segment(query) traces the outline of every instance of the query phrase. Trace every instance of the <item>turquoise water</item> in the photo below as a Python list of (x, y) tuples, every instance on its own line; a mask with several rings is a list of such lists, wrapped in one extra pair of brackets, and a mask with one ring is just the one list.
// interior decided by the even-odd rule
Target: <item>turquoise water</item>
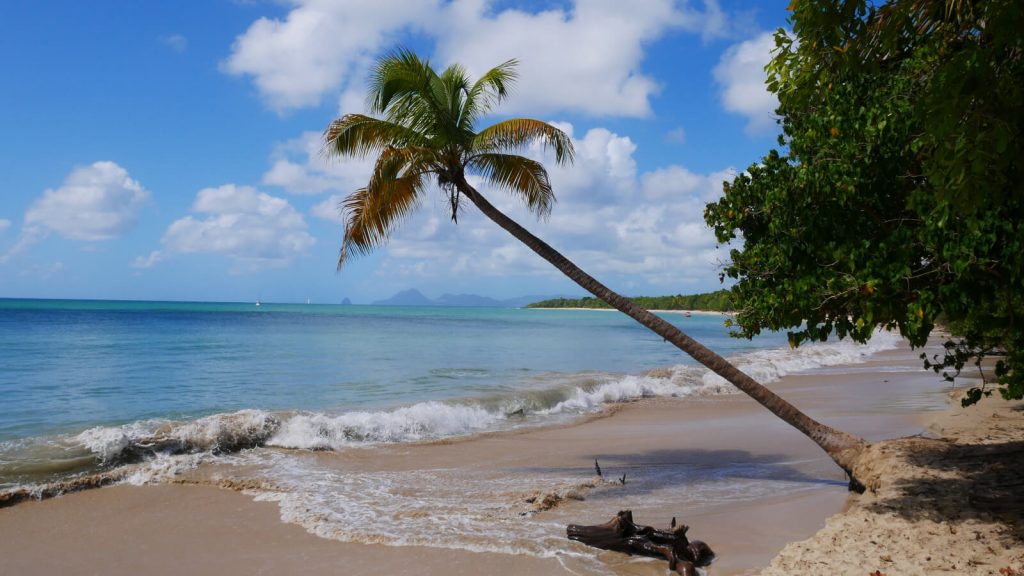
[[(0, 416), (0, 441), (37, 436), (76, 433), (90, 427), (157, 418), (185, 419), (248, 408), (267, 410), (324, 410), (385, 409), (418, 402), (487, 396), (547, 384), (557, 375), (593, 371), (629, 374), (690, 361), (671, 346), (621, 314), (595, 311), (416, 307), (384, 307), (283, 304), (83, 301), (0, 299), (0, 392), (5, 400)], [(781, 345), (778, 336), (754, 343), (728, 338), (720, 316), (666, 314), (667, 318), (725, 355)]]

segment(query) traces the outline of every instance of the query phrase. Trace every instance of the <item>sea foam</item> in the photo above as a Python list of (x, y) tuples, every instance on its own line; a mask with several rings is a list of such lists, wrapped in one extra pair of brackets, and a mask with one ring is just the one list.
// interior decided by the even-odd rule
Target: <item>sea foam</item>
[[(508, 393), (498, 398), (472, 398), (454, 402), (427, 401), (387, 410), (370, 411), (277, 413), (260, 410), (246, 410), (212, 415), (185, 422), (150, 420), (114, 427), (94, 427), (75, 436), (73, 440), (93, 454), (99, 465), (113, 465), (183, 454), (221, 454), (261, 446), (297, 449), (332, 450), (383, 443), (421, 442), (526, 426), (538, 426), (571, 416), (596, 412), (611, 404), (647, 398), (703, 396), (738, 393), (736, 389), (720, 377), (692, 364), (682, 364), (643, 375), (619, 375), (607, 373), (588, 373), (584, 375), (548, 375), (542, 389)], [(872, 353), (897, 347), (900, 336), (880, 330), (867, 346), (846, 341), (808, 344), (797, 349), (760, 350), (731, 358), (742, 371), (767, 384), (791, 373), (838, 365), (864, 362)]]
[[(867, 344), (859, 344), (848, 339), (832, 342), (806, 344), (794, 349), (780, 349), (762, 350), (746, 353), (733, 359), (738, 368), (761, 383), (773, 382), (788, 374), (845, 364), (855, 364), (863, 362), (875, 353), (896, 348), (902, 340), (899, 334), (879, 329)], [(702, 378), (705, 384), (713, 384), (726, 385), (726, 381), (715, 373), (705, 372)]]
[(333, 416), (322, 413), (306, 413), (295, 415), (287, 419), (266, 443), (272, 446), (312, 449), (333, 449), (365, 443), (388, 443), (418, 441), (466, 434), (486, 430), (505, 419), (505, 415), (473, 405), (456, 405), (431, 401), (387, 411), (355, 411)]
[(260, 410), (242, 410), (234, 413), (217, 414), (182, 423), (160, 420), (148, 420), (117, 427), (96, 427), (86, 430), (75, 437), (76, 441), (92, 452), (100, 463), (109, 464), (141, 460), (149, 456), (204, 452), (218, 453), (235, 451), (261, 445), (276, 431), (281, 423), (276, 415)]

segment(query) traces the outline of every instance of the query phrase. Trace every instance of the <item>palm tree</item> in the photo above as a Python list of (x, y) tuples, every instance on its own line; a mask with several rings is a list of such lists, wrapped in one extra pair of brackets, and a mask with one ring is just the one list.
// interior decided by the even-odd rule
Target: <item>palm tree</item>
[(385, 243), (394, 227), (413, 211), (434, 182), (444, 195), (455, 223), (464, 199), (590, 293), (636, 320), (700, 362), (816, 442), (850, 477), (851, 490), (861, 488), (852, 473), (853, 462), (866, 445), (862, 439), (817, 422), (713, 352), (671, 324), (600, 283), (546, 243), (498, 210), (466, 180), (469, 173), (521, 199), (532, 213), (542, 217), (550, 213), (555, 199), (545, 168), (538, 162), (514, 153), (535, 141), (552, 152), (558, 164), (572, 163), (574, 152), (570, 137), (549, 124), (533, 119), (509, 119), (477, 131), (476, 122), (506, 98), (516, 77), (516, 60), (506, 61), (472, 82), (463, 67), (453, 64), (438, 75), (429, 64), (410, 51), (400, 49), (380, 59), (371, 78), (367, 101), (372, 115), (348, 114), (332, 122), (324, 133), (326, 153), (336, 156), (377, 157), (368, 185), (350, 194), (340, 205), (347, 219), (338, 265), (341, 269), (351, 252), (366, 253)]

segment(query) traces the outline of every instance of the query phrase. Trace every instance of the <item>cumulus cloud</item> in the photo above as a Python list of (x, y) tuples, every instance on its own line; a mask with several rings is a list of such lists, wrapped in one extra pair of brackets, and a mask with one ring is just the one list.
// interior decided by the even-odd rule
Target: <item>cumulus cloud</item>
[(327, 221), (339, 224), (344, 224), (344, 219), (341, 212), (340, 207), (345, 195), (341, 194), (334, 194), (311, 208), (310, 213), (314, 216)]
[(61, 187), (44, 191), (43, 196), (35, 201), (25, 214), (24, 223), (25, 229), (42, 229), (55, 232), (69, 239), (92, 241), (112, 239), (136, 224), (139, 210), (149, 198), (149, 193), (136, 181), (130, 178), (127, 171), (113, 162), (101, 161), (86, 167), (75, 168), (68, 176)]
[(771, 53), (775, 46), (772, 32), (764, 32), (756, 37), (732, 46), (725, 51), (713, 72), (715, 78), (721, 88), (722, 105), (728, 111), (743, 115), (748, 118), (747, 133), (763, 133), (771, 130), (775, 124), (774, 110), (779, 106), (776, 96), (767, 90), (765, 67), (771, 58)]
[[(574, 138), (578, 160), (572, 167), (558, 167), (538, 148), (526, 153), (546, 163), (559, 201), (550, 217), (540, 223), (504, 191), (489, 189), (477, 180), (471, 181), (500, 209), (529, 228), (582, 267), (624, 291), (639, 286), (649, 290), (683, 290), (698, 278), (706, 284), (717, 277), (717, 259), (714, 236), (702, 221), (705, 203), (721, 196), (722, 182), (735, 177), (732, 168), (705, 175), (675, 165), (644, 173), (638, 172), (634, 157), (638, 148), (629, 138), (599, 127)], [(431, 194), (416, 215), (397, 229), (385, 251), (378, 274), (410, 283), (460, 276), (498, 277), (523, 276), (557, 277), (561, 274), (470, 206), (453, 226), (448, 219), (443, 202), (437, 194)], [(314, 212), (337, 222), (337, 196), (324, 201)], [(559, 125), (571, 133), (572, 126)]]
[(100, 161), (91, 165), (73, 169), (59, 188), (45, 190), (42, 195), (31, 204), (24, 217), (20, 236), (14, 246), (1, 260), (6, 260), (54, 232), (67, 239), (82, 241), (102, 241), (117, 237), (135, 225), (140, 211), (151, 195), (121, 167), (114, 162)]
[(221, 67), (230, 74), (251, 76), (259, 91), (273, 108), (280, 110), (318, 104), (324, 94), (342, 87), (344, 80), (365, 66), (398, 31), (414, 27), (415, 23), (428, 20), (435, 16), (439, 7), (439, 0), (391, 0), (385, 3), (374, 0), (294, 0), (295, 6), (284, 19), (260, 18), (235, 40), (231, 54)]
[(706, 203), (720, 197), (722, 192), (722, 183), (733, 178), (735, 173), (732, 169), (706, 174), (696, 174), (681, 166), (675, 165), (646, 173), (641, 178), (643, 191), (645, 198), (652, 200), (667, 198), (691, 197)]
[(649, 0), (638, 4), (614, 0), (576, 0), (568, 9), (549, 9), (535, 12), (516, 9), (496, 9), (493, 2), (482, 0), (399, 0), (383, 3), (370, 0), (293, 0), (294, 8), (282, 19), (261, 18), (236, 40), (223, 68), (229, 74), (249, 76), (272, 109), (282, 110), (318, 104), (326, 94), (340, 94), (344, 106), (356, 106), (368, 66), (399, 33), (412, 31), (436, 40), (436, 59), (443, 64), (459, 61), (475, 76), (513, 57), (520, 60), (518, 92), (505, 111), (513, 114), (528, 109), (532, 114), (569, 110), (601, 116), (642, 116), (650, 113), (650, 97), (658, 92), (658, 83), (641, 69), (645, 45), (670, 32), (680, 30), (701, 35), (705, 40), (725, 35), (729, 23), (715, 0), (705, 0), (702, 11), (673, 0)]
[(2, 233), (7, 230), (10, 226), (11, 225), (11, 221), (7, 219), (0, 219), (0, 233)]
[(528, 111), (533, 114), (570, 110), (601, 116), (644, 116), (650, 113), (650, 98), (660, 90), (657, 80), (641, 71), (645, 45), (674, 30), (697, 32), (709, 37), (724, 33), (724, 22), (713, 15), (721, 13), (716, 2), (707, 2), (708, 11), (695, 11), (670, 0), (653, 0), (640, 3), (615, 0), (577, 0), (570, 10), (548, 10), (536, 13), (512, 9), (493, 13), (487, 3), (467, 1), (452, 3), (444, 20), (445, 30), (438, 34), (438, 57), (444, 62), (461, 62), (476, 76), (497, 64), (514, 57), (519, 60), (521, 81), (517, 86), (516, 95), (503, 110), (513, 114)]
[(260, 192), (252, 187), (229, 185), (199, 190), (191, 209), (197, 215), (189, 215), (172, 223), (161, 238), (162, 250), (153, 252), (148, 257), (138, 257), (132, 265), (142, 268), (149, 267), (165, 257), (166, 253), (213, 253), (228, 256), (241, 268), (252, 269), (286, 265), (295, 258), (307, 252), (316, 241), (307, 231), (307, 226), (301, 214), (285, 200)]
[(322, 142), (320, 133), (306, 132), (300, 136), (277, 146), (271, 158), (272, 166), (262, 177), (263, 184), (280, 187), (290, 193), (302, 195), (306, 194), (313, 195), (329, 191), (348, 193), (366, 184), (373, 166), (373, 159), (363, 158), (328, 159), (322, 152)]

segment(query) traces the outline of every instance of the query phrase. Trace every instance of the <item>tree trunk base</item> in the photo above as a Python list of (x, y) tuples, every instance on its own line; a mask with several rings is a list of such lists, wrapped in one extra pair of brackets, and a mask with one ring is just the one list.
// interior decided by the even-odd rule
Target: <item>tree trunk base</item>
[(855, 471), (857, 462), (861, 456), (870, 445), (866, 442), (858, 438), (850, 436), (854, 439), (845, 449), (827, 452), (847, 475), (848, 479), (848, 490), (860, 494), (864, 493), (866, 489), (865, 484), (856, 476)]
[(696, 575), (696, 567), (708, 566), (716, 556), (708, 545), (698, 540), (689, 540), (686, 535), (689, 527), (685, 525), (676, 526), (675, 518), (672, 519), (672, 528), (668, 531), (635, 524), (630, 510), (620, 512), (608, 522), (600, 525), (588, 526), (571, 524), (566, 528), (569, 539), (602, 549), (666, 559), (669, 563), (669, 568), (684, 576)]

